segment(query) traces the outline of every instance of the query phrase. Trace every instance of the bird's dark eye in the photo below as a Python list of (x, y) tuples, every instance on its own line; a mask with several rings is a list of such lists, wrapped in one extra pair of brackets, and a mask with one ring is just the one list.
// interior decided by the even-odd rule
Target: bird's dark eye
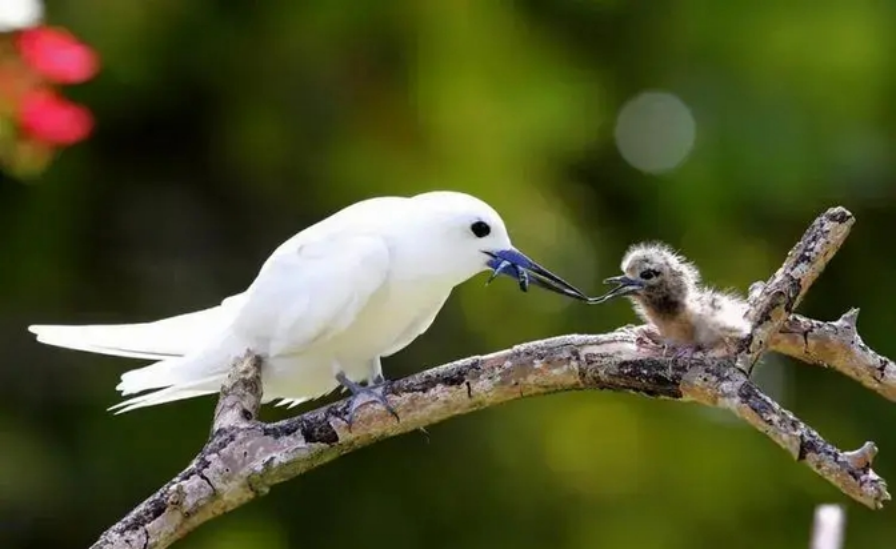
[(490, 226), (486, 223), (482, 221), (477, 221), (471, 225), (470, 229), (477, 238), (481, 238), (485, 237), (490, 234), (491, 230)]
[(646, 269), (640, 273), (639, 277), (643, 280), (650, 280), (654, 278), (659, 275), (659, 271), (652, 269)]

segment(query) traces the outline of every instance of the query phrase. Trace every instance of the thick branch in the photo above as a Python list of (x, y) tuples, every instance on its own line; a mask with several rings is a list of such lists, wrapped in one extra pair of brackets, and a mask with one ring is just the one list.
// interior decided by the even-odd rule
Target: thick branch
[(863, 461), (841, 451), (763, 393), (727, 358), (718, 359), (695, 357), (688, 367), (663, 358), (660, 348), (638, 346), (640, 339), (635, 331), (623, 329), (604, 335), (560, 337), (531, 343), (482, 357), (475, 357), (430, 370), (393, 383), (388, 393), (390, 402), (402, 419), (398, 422), (380, 407), (361, 408), (351, 432), (338, 417), (346, 414), (346, 400), (272, 425), (252, 422), (242, 427), (219, 429), (189, 467), (102, 536), (94, 548), (165, 547), (204, 522), (267, 492), (270, 487), (371, 443), (453, 417), (520, 398), (569, 390), (595, 389), (633, 392), (652, 397), (694, 401), (730, 410), (776, 442), (795, 459), (806, 464), (849, 496), (874, 509), (890, 498), (884, 481), (870, 469), (873, 447), (861, 451)]
[(254, 420), (261, 398), (258, 359), (248, 355), (237, 362), (221, 394), (210, 440), (186, 469), (100, 537), (94, 548), (166, 547), (201, 524), (266, 493), (271, 487), (363, 446), (457, 416), (520, 398), (564, 391), (590, 389), (634, 392), (650, 397), (691, 401), (726, 409), (749, 423), (850, 497), (876, 510), (890, 499), (885, 482), (870, 467), (878, 449), (870, 441), (854, 452), (843, 452), (755, 387), (746, 374), (767, 347), (813, 363), (830, 365), (893, 400), (896, 375), (893, 364), (867, 348), (855, 332), (855, 312), (831, 324), (793, 315), (793, 310), (845, 238), (853, 222), (851, 213), (835, 207), (816, 220), (787, 258), (783, 267), (767, 282), (751, 288), (749, 317), (755, 329), (735, 356), (717, 357), (699, 354), (683, 363), (666, 358), (662, 348), (644, 337), (643, 327), (625, 328), (603, 335), (561, 337), (534, 342), (482, 357), (471, 358), (426, 371), (391, 384), (386, 396), (401, 418), (398, 422), (382, 407), (361, 408), (350, 431), (345, 424), (347, 400), (278, 423), (266, 424)]

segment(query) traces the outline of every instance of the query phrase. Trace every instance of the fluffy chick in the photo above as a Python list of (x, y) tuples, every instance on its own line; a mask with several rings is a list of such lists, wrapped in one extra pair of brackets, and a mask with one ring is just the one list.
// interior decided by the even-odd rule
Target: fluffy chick
[(722, 345), (729, 347), (749, 333), (751, 326), (745, 317), (747, 302), (736, 295), (702, 286), (698, 269), (663, 242), (638, 243), (629, 248), (620, 264), (624, 275), (610, 278), (604, 282), (618, 284), (616, 288), (594, 301), (599, 303), (616, 297), (625, 296), (631, 300), (638, 316), (655, 327), (665, 341), (688, 355), (696, 351), (707, 351)]

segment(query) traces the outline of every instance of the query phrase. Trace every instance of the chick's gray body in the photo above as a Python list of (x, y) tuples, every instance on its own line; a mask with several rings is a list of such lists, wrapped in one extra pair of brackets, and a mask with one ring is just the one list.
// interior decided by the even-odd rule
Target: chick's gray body
[(700, 284), (700, 274), (694, 266), (663, 243), (641, 243), (631, 247), (625, 254), (621, 266), (626, 276), (640, 283), (641, 289), (628, 295), (637, 314), (646, 322), (654, 326), (667, 342), (679, 346), (707, 350), (723, 345), (730, 345), (747, 335), (751, 327), (745, 316), (747, 307), (746, 302), (732, 294), (705, 287)]

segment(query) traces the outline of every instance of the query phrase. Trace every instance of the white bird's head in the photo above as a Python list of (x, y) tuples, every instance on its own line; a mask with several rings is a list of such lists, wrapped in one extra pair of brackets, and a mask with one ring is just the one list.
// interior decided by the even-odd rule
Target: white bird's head
[(673, 308), (683, 303), (699, 281), (699, 273), (696, 268), (664, 243), (639, 243), (629, 248), (620, 264), (624, 275), (608, 278), (603, 282), (619, 285), (603, 296), (592, 300), (592, 302), (601, 302), (621, 296), (630, 296), (636, 300), (643, 301), (655, 309)]
[(583, 293), (518, 250), (513, 246), (501, 216), (485, 202), (468, 194), (446, 191), (436, 191), (416, 195), (409, 199), (409, 223), (404, 226), (402, 234), (393, 234), (392, 238), (402, 243), (396, 261), (409, 267), (413, 263), (412, 271), (418, 274), (426, 272), (451, 279), (452, 284), (458, 284), (483, 271), (492, 270), (489, 282), (499, 275), (509, 276), (517, 280), (522, 291), (527, 291), (530, 284), (583, 301), (588, 299)]

